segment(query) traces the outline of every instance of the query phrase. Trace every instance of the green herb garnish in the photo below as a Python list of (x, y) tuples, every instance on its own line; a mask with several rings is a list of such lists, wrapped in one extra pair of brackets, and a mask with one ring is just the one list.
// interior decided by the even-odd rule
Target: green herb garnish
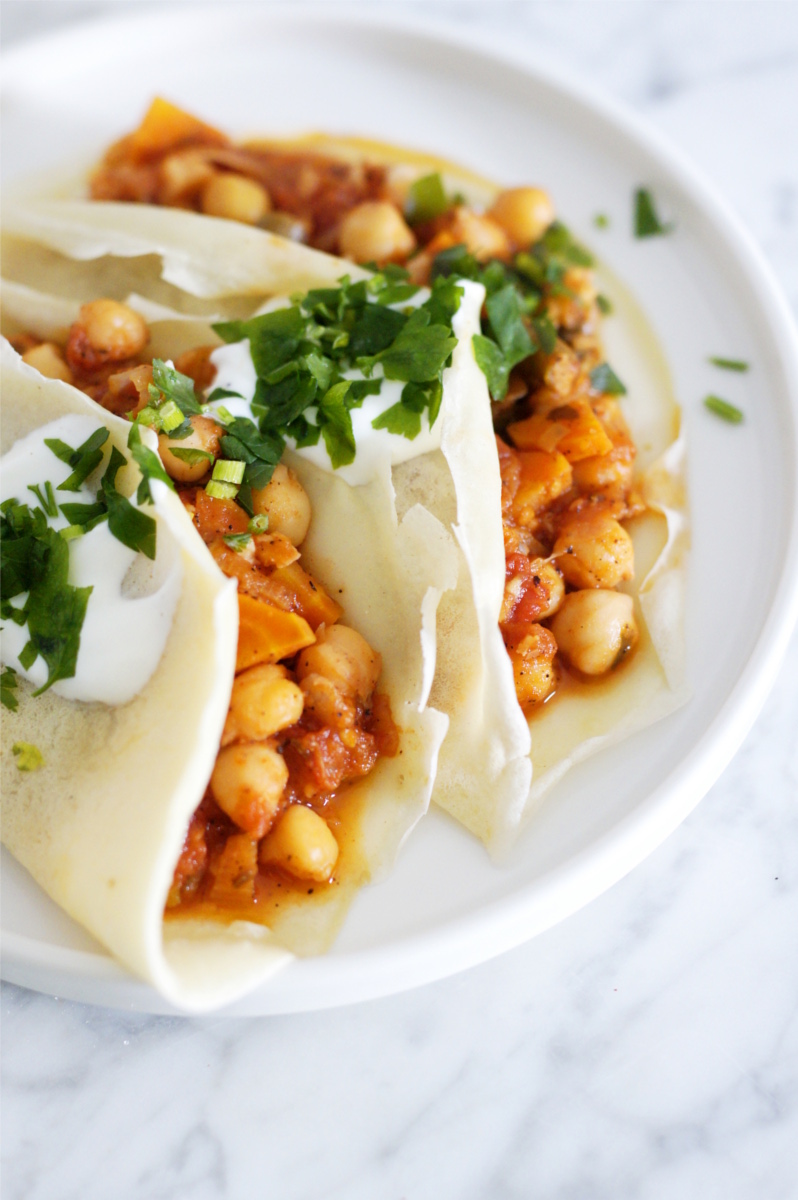
[(19, 701), (16, 692), (18, 685), (17, 675), (14, 669), (10, 667), (6, 667), (0, 675), (0, 703), (9, 710), (14, 712), (18, 710)]
[(202, 409), (196, 398), (193, 379), (177, 371), (174, 367), (160, 359), (154, 359), (152, 363), (153, 380), (148, 389), (150, 400), (157, 409), (170, 402), (186, 417), (200, 414)]
[(740, 373), (746, 373), (750, 368), (750, 364), (743, 360), (739, 360), (712, 356), (707, 359), (710, 363), (720, 368)]
[(226, 535), (223, 538), (224, 543), (229, 547), (240, 553), (247, 549), (251, 543), (252, 537), (250, 532)]
[(103, 448), (109, 436), (109, 431), (101, 426), (81, 445), (75, 450), (59, 439), (45, 439), (45, 444), (58, 458), (72, 468), (72, 472), (61, 484), (57, 485), (59, 491), (78, 491), (86, 479), (101, 464), (103, 457)]
[(39, 748), (30, 743), (24, 742), (13, 743), (12, 752), (16, 759), (16, 765), (19, 770), (25, 772), (29, 772), (37, 770), (44, 765), (44, 758)]
[(728, 422), (734, 424), (741, 424), (744, 420), (744, 413), (734, 405), (727, 401), (715, 395), (711, 394), (704, 398), (704, 405), (707, 409)]
[(606, 229), (609, 227), (610, 223), (609, 217), (603, 213), (599, 213), (594, 216), (593, 221), (594, 226), (599, 229)]
[(109, 527), (112, 534), (120, 541), (134, 551), (143, 553), (147, 557), (154, 561), (156, 549), (156, 524), (153, 518), (136, 507), (116, 488), (115, 481), (119, 470), (127, 464), (123, 454), (114, 446), (98, 492), (98, 500), (107, 507)]
[[(27, 671), (41, 655), (48, 668), (48, 681), (36, 694), (46, 691), (56, 681), (74, 676), (80, 637), (91, 587), (75, 588), (69, 584), (69, 549), (67, 541), (48, 525), (44, 511), (10, 500), (0, 506), (0, 558), (2, 562), (0, 585), (0, 616), (28, 626), (29, 640), (20, 656), (20, 662)], [(21, 608), (15, 608), (9, 601), (25, 593), (27, 597)]]
[(596, 303), (600, 312), (605, 315), (610, 315), (613, 311), (613, 306), (611, 301), (606, 295), (599, 293), (596, 298)]
[(410, 224), (417, 224), (434, 219), (447, 211), (451, 205), (447, 197), (440, 173), (435, 173), (423, 177), (415, 181), (410, 187), (405, 207), (405, 215)]
[[(214, 328), (227, 343), (248, 339), (258, 379), (251, 407), (256, 424), (241, 418), (230, 421), (220, 445), (224, 458), (240, 460), (246, 465), (237, 501), (252, 513), (252, 489), (265, 487), (290, 438), (301, 448), (323, 441), (334, 469), (352, 462), (356, 452), (351, 413), (369, 396), (381, 391), (381, 377), (405, 383), (398, 410), (384, 413), (373, 422), (375, 428), (387, 428), (411, 438), (417, 435), (424, 410), (433, 425), (440, 407), (440, 379), (456, 344), (451, 325), (463, 292), (453, 280), (442, 277), (433, 282), (429, 298), (411, 310), (392, 307), (414, 297), (418, 291), (402, 268), (391, 266), (356, 284), (345, 276), (337, 287), (316, 289), (292, 298), (292, 305), (245, 321), (227, 322)], [(353, 369), (359, 371), (364, 378), (348, 378)]]
[(674, 223), (663, 223), (658, 216), (653, 197), (647, 189), (639, 188), (635, 191), (634, 210), (634, 235), (638, 238), (643, 238), (668, 234), (675, 228)]
[(591, 386), (597, 391), (607, 395), (625, 395), (627, 391), (626, 387), (615, 373), (608, 363), (604, 362), (595, 367), (590, 373)]

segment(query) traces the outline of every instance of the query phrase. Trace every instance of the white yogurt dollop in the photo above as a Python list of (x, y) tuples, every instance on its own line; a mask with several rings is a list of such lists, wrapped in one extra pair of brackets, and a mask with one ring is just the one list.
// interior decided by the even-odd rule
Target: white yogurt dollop
[[(69, 583), (76, 587), (92, 587), (81, 632), (75, 676), (55, 683), (51, 690), (65, 698), (119, 705), (126, 703), (142, 690), (157, 667), (167, 642), (181, 590), (182, 566), (177, 546), (159, 524), (155, 563), (122, 544), (110, 531), (106, 520), (84, 535), (69, 542)], [(100, 425), (91, 417), (74, 414), (59, 418), (16, 442), (0, 462), (0, 502), (11, 498), (35, 508), (38, 502), (28, 486), (52, 483), (57, 503), (94, 503), (103, 464), (78, 492), (57, 491), (57, 484), (65, 480), (71, 471), (45, 444), (45, 439), (56, 438), (77, 449)], [(20, 666), (19, 655), (29, 639), (28, 628), (5, 619), (0, 632), (0, 658), (39, 688), (47, 681), (48, 669), (40, 656), (28, 670)], [(47, 522), (56, 531), (70, 524), (61, 512)], [(22, 607), (24, 595), (12, 601), (13, 607)]]
[[(335, 474), (351, 485), (364, 484), (373, 478), (382, 464), (395, 465), (439, 448), (441, 443), (442, 421), (440, 416), (431, 429), (426, 411), (421, 415), (421, 430), (413, 440), (384, 429), (374, 429), (371, 422), (400, 400), (404, 383), (383, 379), (379, 394), (366, 397), (361, 406), (350, 411), (356, 448), (355, 461), (343, 467), (333, 468), (323, 438), (314, 446), (298, 448), (290, 438), (287, 443), (298, 455)], [(244, 399), (228, 398), (212, 404), (212, 409), (223, 405), (234, 416), (252, 417), (250, 404), (254, 396), (258, 378), (246, 340), (216, 348), (210, 359), (218, 371), (211, 390), (218, 387), (237, 392)], [(485, 293), (482, 285), (466, 280), (458, 280), (464, 294), (451, 324), (458, 341), (469, 340), (480, 331), (480, 313)], [(414, 306), (424, 301), (429, 294), (423, 288), (411, 302)], [(363, 374), (354, 369), (342, 373), (345, 378), (364, 379)], [(454, 366), (443, 373), (444, 408), (448, 377)], [(313, 424), (314, 410), (310, 409), (304, 414)], [(379, 366), (372, 378), (380, 378)]]

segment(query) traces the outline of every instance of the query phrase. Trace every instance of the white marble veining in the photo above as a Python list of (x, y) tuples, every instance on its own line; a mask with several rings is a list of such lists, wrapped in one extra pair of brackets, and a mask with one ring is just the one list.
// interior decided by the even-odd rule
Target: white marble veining
[[(2, 1193), (6, 1200), (198, 1200), (251, 1196), (300, 1200), (796, 1200), (798, 1184), (798, 639), (794, 636), (773, 694), (739, 753), (698, 809), (657, 852), (594, 904), (526, 946), (458, 977), (397, 997), (337, 1011), (278, 1018), (182, 1020), (122, 1014), (60, 1001), (6, 985), (2, 989), (3, 1090)], [(418, 13), (478, 27), (488, 39), (514, 37), (634, 107), (699, 162), (750, 226), (798, 312), (798, 5), (789, 1), (595, 3), (427, 3)], [(109, 6), (96, 3), (6, 3), (2, 13), (5, 42)]]

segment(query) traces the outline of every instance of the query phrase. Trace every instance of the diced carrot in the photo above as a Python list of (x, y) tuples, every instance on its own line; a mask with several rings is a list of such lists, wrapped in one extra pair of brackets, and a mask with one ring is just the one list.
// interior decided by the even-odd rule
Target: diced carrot
[(237, 672), (258, 664), (277, 662), (315, 643), (315, 635), (308, 622), (296, 613), (286, 612), (266, 602), (254, 599), (243, 593), (239, 593), (239, 629), (236, 668)]
[(212, 497), (202, 487), (196, 490), (195, 505), (195, 522), (204, 541), (209, 542), (219, 536), (244, 533), (248, 530), (249, 517), (245, 510), (233, 500), (225, 500)]
[(540, 411), (521, 421), (509, 425), (507, 432), (518, 450), (539, 450), (551, 453), (557, 451), (572, 463), (582, 459), (608, 453), (612, 448), (612, 442), (602, 424), (585, 400), (576, 400), (552, 408), (546, 411)]
[(296, 607), (314, 631), (322, 624), (332, 624), (339, 619), (343, 611), (340, 605), (328, 595), (320, 583), (307, 573), (296, 561), (295, 562), (272, 571), (271, 579), (285, 586), (296, 597)]
[(162, 98), (157, 96), (152, 102), (139, 127), (129, 138), (127, 145), (133, 156), (139, 158), (155, 156), (188, 142), (218, 145), (227, 145), (228, 139), (224, 134)]

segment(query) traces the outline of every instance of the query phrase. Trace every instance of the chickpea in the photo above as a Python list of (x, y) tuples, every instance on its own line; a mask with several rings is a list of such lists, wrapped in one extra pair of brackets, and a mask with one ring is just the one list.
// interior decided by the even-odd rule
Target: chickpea
[(259, 853), (259, 860), (262, 865), (277, 865), (296, 877), (322, 882), (329, 881), (338, 858), (339, 848), (336, 840), (324, 819), (311, 809), (302, 805), (292, 804), (285, 811), (274, 830), (262, 844)]
[(416, 246), (415, 237), (396, 206), (387, 201), (366, 201), (352, 208), (342, 220), (339, 232), (339, 249), (342, 256), (363, 263), (372, 261), (379, 263), (404, 260)]
[(323, 675), (314, 672), (303, 677), (301, 681), (301, 690), (304, 697), (304, 710), (318, 720), (321, 724), (337, 729), (351, 728), (356, 722), (357, 713), (352, 699), (341, 687)]
[(109, 299), (100, 299), (81, 306), (77, 323), (83, 330), (90, 346), (100, 361), (105, 362), (123, 361), (141, 353), (149, 341), (149, 329), (143, 317), (125, 304)]
[(288, 769), (283, 758), (274, 747), (266, 742), (232, 744), (222, 749), (218, 754), (210, 782), (211, 791), (218, 805), (241, 829), (260, 839), (268, 832), (280, 808), (282, 797), (288, 778)]
[(593, 676), (602, 674), (616, 666), (638, 641), (639, 633), (635, 618), (632, 598), (624, 593), (599, 589), (587, 589), (569, 593), (550, 623), (560, 651), (568, 664), (585, 674)]
[(260, 183), (245, 176), (221, 173), (216, 173), (204, 184), (201, 194), (201, 206), (204, 213), (211, 215), (254, 225), (264, 218), (271, 208), (271, 202), (268, 192)]
[(262, 489), (253, 489), (252, 495), (254, 512), (258, 515), (267, 515), (269, 519), (269, 531), (273, 533), (282, 533), (296, 546), (300, 545), (306, 536), (310, 524), (311, 514), (311, 507), (309, 498), (293, 471), (280, 463), (276, 468), (269, 483)]
[(534, 187), (517, 187), (501, 192), (489, 210), (489, 215), (500, 224), (517, 247), (527, 247), (538, 242), (555, 218), (555, 210), (551, 199), (547, 192), (542, 189)]
[(553, 556), (567, 583), (576, 588), (612, 588), (634, 576), (634, 551), (631, 539), (623, 526), (605, 510), (588, 508), (567, 515), (560, 526), (560, 531), (553, 548)]
[(317, 630), (317, 641), (301, 653), (297, 661), (296, 672), (300, 683), (310, 674), (319, 674), (330, 680), (346, 694), (354, 696), (365, 703), (373, 691), (382, 667), (381, 656), (371, 648), (361, 635), (349, 627), (336, 624)]
[(72, 383), (73, 379), (72, 373), (64, 358), (60, 349), (55, 343), (45, 342), (29, 350), (22, 354), (22, 361), (34, 368), (46, 378), (60, 380), (67, 383)]
[(260, 664), (243, 671), (236, 677), (233, 685), (230, 706), (230, 719), (237, 731), (238, 736), (254, 740), (263, 740), (298, 721), (302, 714), (304, 701), (302, 690), (289, 678), (286, 668), (275, 664)]
[(215, 458), (219, 452), (222, 429), (211, 417), (194, 416), (189, 419), (193, 431), (184, 439), (175, 439), (164, 433), (158, 435), (159, 452), (166, 472), (177, 482), (186, 484), (195, 483), (206, 475), (213, 463), (204, 458), (195, 463), (189, 463), (176, 456), (172, 451), (180, 448), (205, 451)]

